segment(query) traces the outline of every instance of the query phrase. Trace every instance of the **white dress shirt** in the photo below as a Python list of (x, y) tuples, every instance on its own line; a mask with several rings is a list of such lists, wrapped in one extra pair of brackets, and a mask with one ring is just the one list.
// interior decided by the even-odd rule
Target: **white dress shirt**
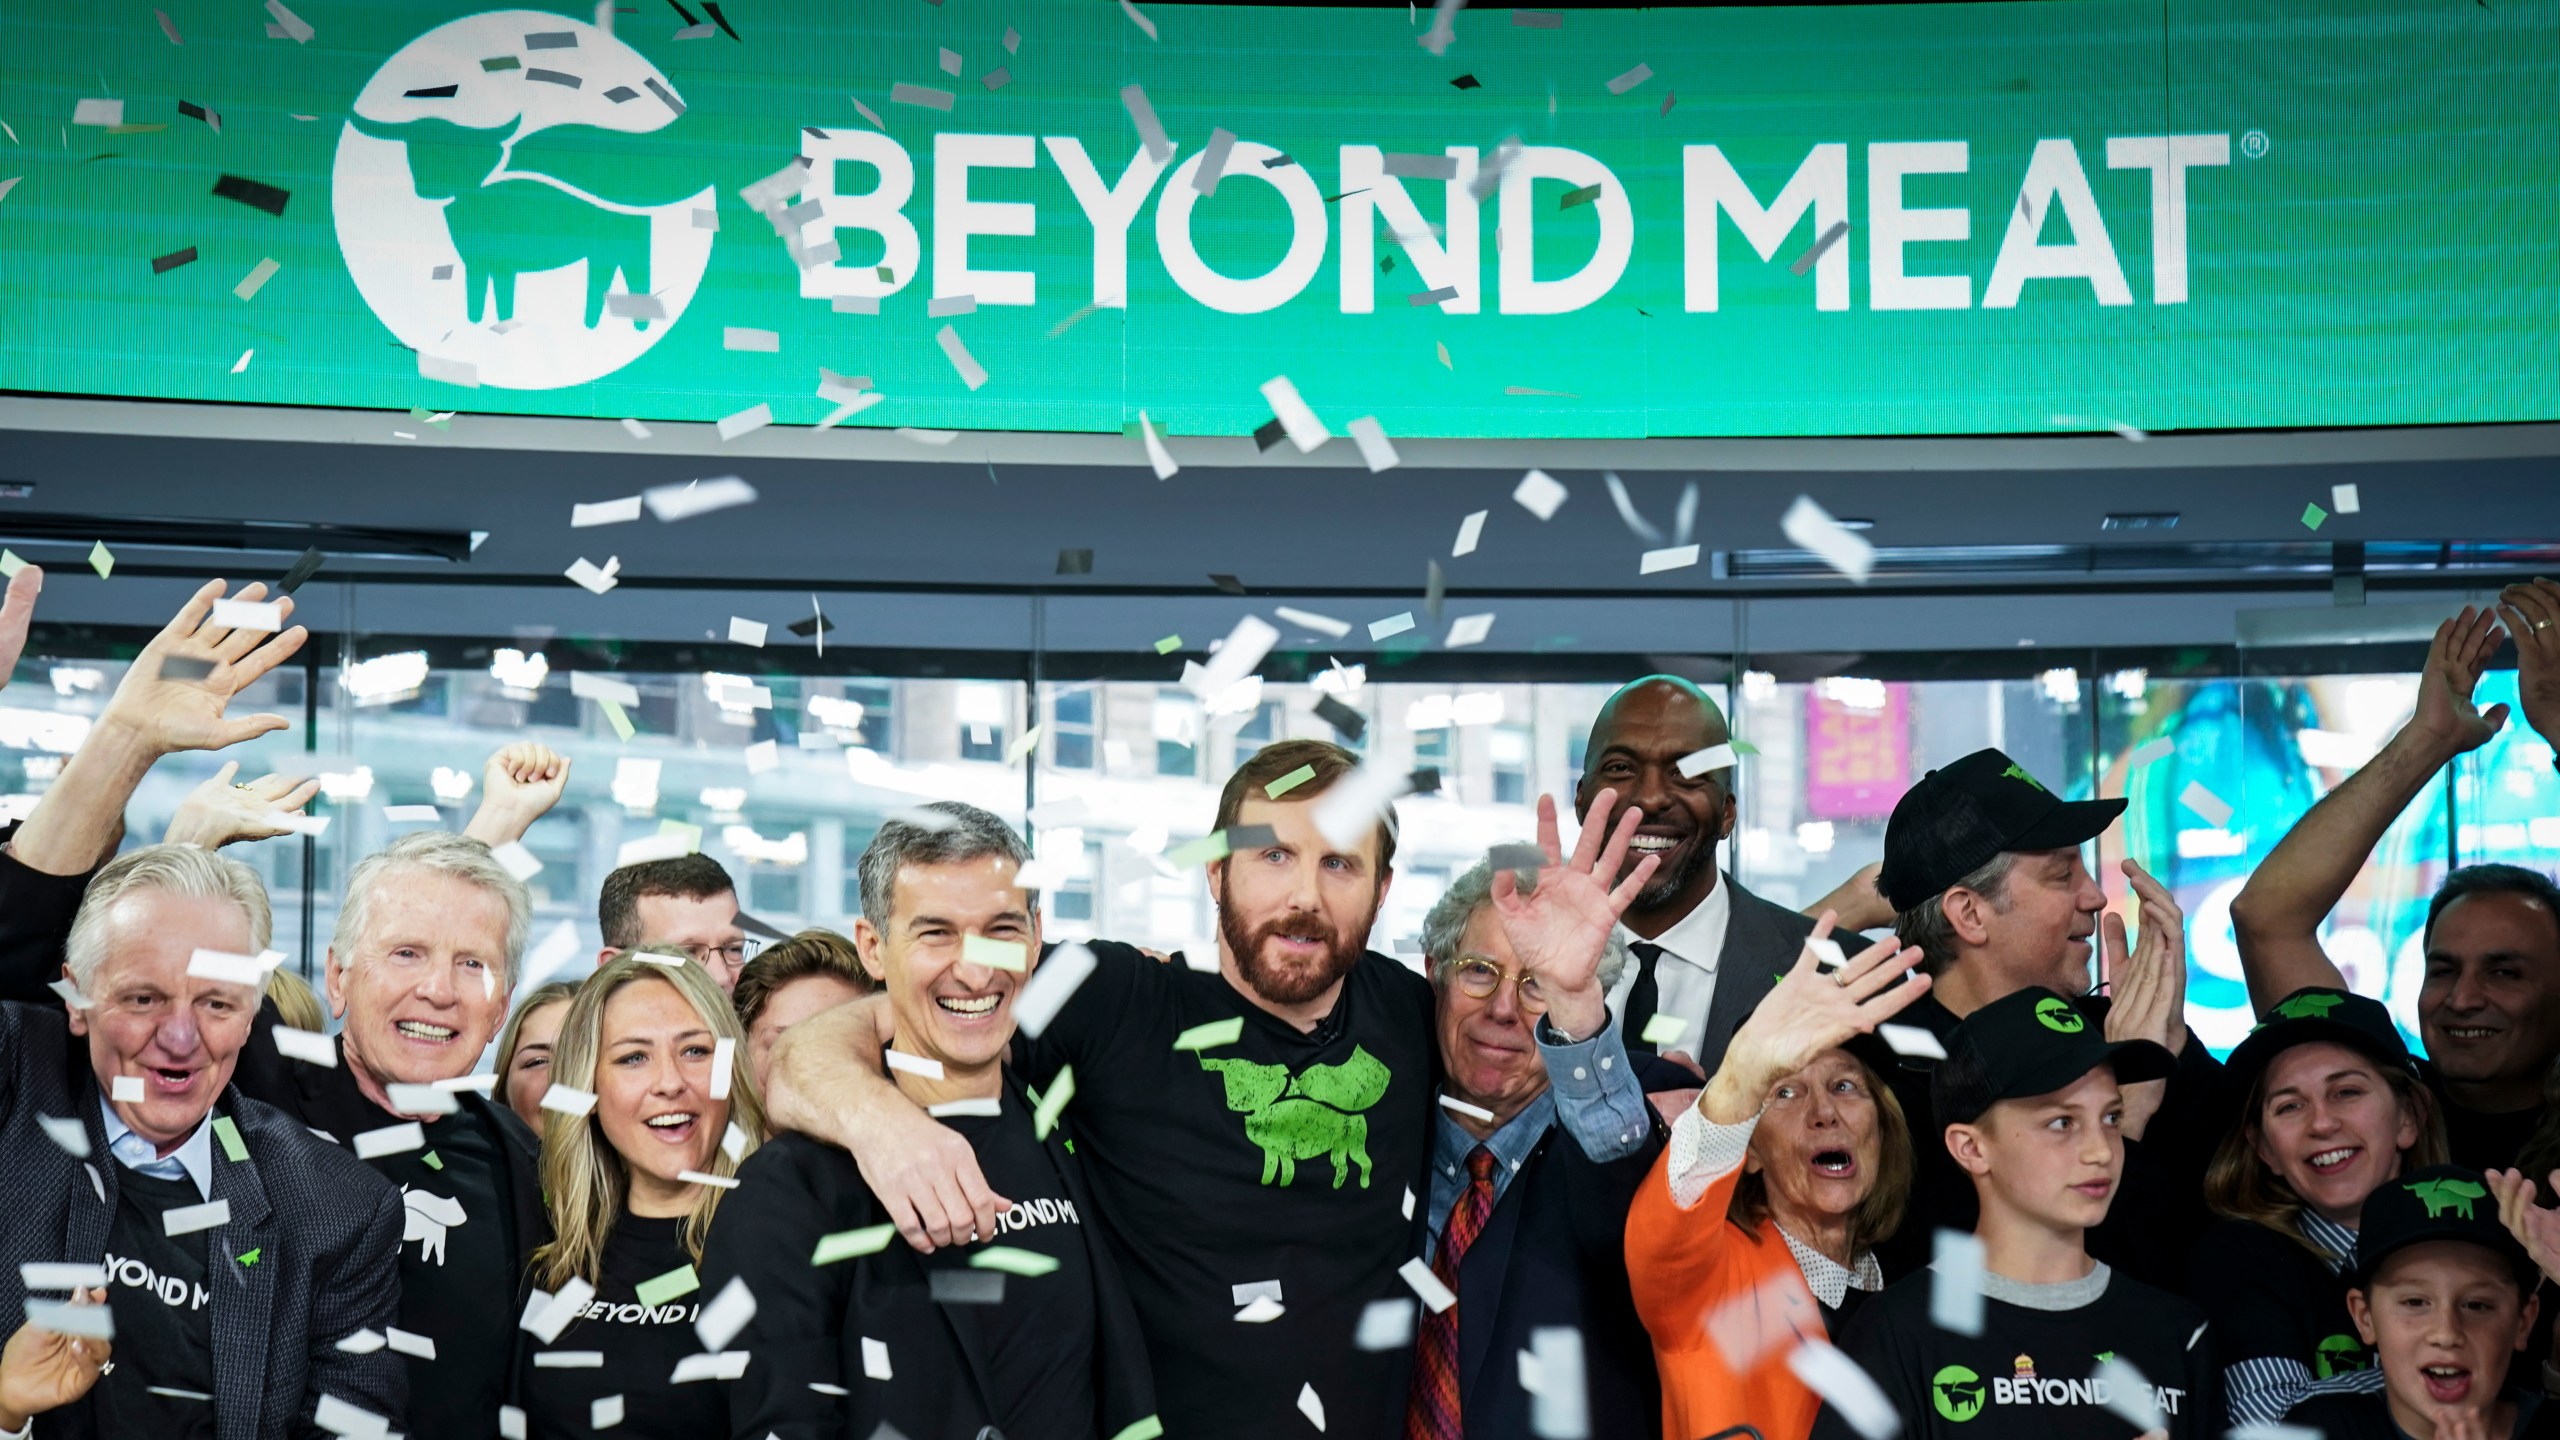
[[(1684, 1051), (1693, 1053), (1706, 1027), (1718, 979), (1718, 968), (1732, 910), (1730, 877), (1719, 872), (1717, 884), (1689, 913), (1651, 941), (1666, 952), (1657, 960), (1658, 1014), (1677, 1017), (1685, 1023), (1679, 1040), (1660, 1046), (1661, 1052)], [(1626, 1015), (1626, 999), (1640, 972), (1641, 959), (1632, 960), (1607, 996), (1611, 1014), (1619, 1019), (1630, 1042), (1639, 1037), (1649, 1017)], [(1630, 944), (1644, 941), (1622, 923), (1615, 928), (1619, 939)]]
[(98, 1095), (110, 1152), (119, 1164), (164, 1179), (176, 1179), (181, 1174), (193, 1182), (202, 1198), (211, 1199), (213, 1137), (211, 1113), (177, 1149), (163, 1157), (152, 1142), (132, 1131), (118, 1115), (104, 1092)]

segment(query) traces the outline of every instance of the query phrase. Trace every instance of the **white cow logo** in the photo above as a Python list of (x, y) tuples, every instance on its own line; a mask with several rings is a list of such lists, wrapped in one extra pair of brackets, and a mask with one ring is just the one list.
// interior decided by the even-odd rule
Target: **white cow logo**
[(457, 1200), (403, 1186), (403, 1197), (406, 1215), (402, 1242), (416, 1241), (421, 1243), (421, 1260), (432, 1260), (440, 1266), (444, 1264), (447, 1234), (449, 1228), (465, 1224), (466, 1216)]

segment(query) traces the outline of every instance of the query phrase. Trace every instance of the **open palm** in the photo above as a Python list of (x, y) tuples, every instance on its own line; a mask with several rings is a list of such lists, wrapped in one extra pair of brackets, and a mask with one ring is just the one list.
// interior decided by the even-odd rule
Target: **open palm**
[(1578, 991), (1592, 983), (1613, 927), (1660, 862), (1649, 855), (1614, 889), (1601, 877), (1617, 873), (1642, 815), (1631, 806), (1610, 823), (1618, 802), (1614, 791), (1603, 789), (1593, 801), (1571, 858), (1562, 854), (1555, 798), (1542, 795), (1539, 804), (1539, 847), (1545, 859), (1537, 871), (1534, 890), (1524, 892), (1513, 869), (1500, 870), (1492, 877), (1491, 896), (1500, 923), (1520, 966), (1537, 974), (1550, 990)]
[[(100, 722), (127, 727), (159, 754), (192, 749), (218, 749), (289, 727), (289, 722), (279, 714), (227, 715), (227, 707), (238, 694), (298, 651), (308, 633), (298, 625), (275, 634), (216, 626), (211, 619), (215, 600), (223, 598), (224, 581), (214, 580), (206, 583), (144, 649), (127, 671)], [(256, 602), (266, 594), (263, 583), (251, 583), (231, 599)], [(292, 600), (279, 600), (283, 615), (291, 614)]]

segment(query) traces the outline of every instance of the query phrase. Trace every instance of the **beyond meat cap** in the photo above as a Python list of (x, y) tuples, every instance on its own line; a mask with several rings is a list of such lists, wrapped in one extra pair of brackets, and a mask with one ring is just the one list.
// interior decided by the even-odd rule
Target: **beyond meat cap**
[[(2065, 997), (2042, 987), (2027, 987), (1977, 1009), (1961, 1021), (1945, 1042), (1949, 1057), (1932, 1074), (1932, 1106), (1938, 1125), (1971, 1124), (1997, 1101), (2047, 1095), (2066, 1088), (2098, 1066), (2111, 1065), (2120, 1084), (2167, 1078), (2177, 1061), (2167, 1049), (2150, 1041), (2108, 1042), (2098, 1021)], [(1978, 1085), (1960, 1079), (1969, 1069), (1981, 1077)], [(1962, 1063), (1969, 1052), (1976, 1058), (1971, 1064)]]
[(2440, 1165), (2405, 1174), (2376, 1188), (2364, 1202), (2350, 1282), (2357, 1287), (2367, 1286), (2384, 1261), (2397, 1251), (2430, 1241), (2453, 1240), (2477, 1244), (2498, 1255), (2530, 1290), (2534, 1266), (2526, 1251), (2499, 1218), (2498, 1205), (2479, 1172), (2455, 1165)]
[(2305, 987), (2294, 992), (2262, 1015), (2259, 1023), (2229, 1055), (2216, 1087), (2221, 1102), (2235, 1108), (2245, 1104), (2249, 1093), (2267, 1067), (2284, 1051), (2306, 1043), (2329, 1042), (2343, 1045), (2388, 1069), (2411, 1071), (2414, 1063), (2401, 1035), (2382, 1002), (2344, 990), (2327, 987)]
[(2099, 835), (2127, 806), (2125, 799), (2061, 801), (1999, 749), (1983, 749), (1927, 774), (1898, 801), (1888, 822), (1878, 888), (1897, 912), (1913, 909), (2004, 852), (2053, 850), (2077, 846)]

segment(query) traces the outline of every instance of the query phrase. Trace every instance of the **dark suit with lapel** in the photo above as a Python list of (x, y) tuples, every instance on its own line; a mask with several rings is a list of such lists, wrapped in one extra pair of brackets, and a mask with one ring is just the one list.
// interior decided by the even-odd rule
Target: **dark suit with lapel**
[(1706, 1027), (1694, 1046), (1677, 1046), (1693, 1054), (1708, 1075), (1715, 1073), (1734, 1033), (1784, 972), (1793, 966), (1816, 921), (1755, 895), (1726, 875), (1718, 881), (1729, 890), (1730, 910)]
[[(849, 1153), (801, 1135), (785, 1133), (759, 1149), (738, 1171), (739, 1188), (722, 1202), (699, 1267), (703, 1294), (715, 1295), (734, 1277), (743, 1278), (758, 1300), (755, 1317), (731, 1345), (755, 1356), (743, 1377), (729, 1385), (732, 1434), (765, 1440), (861, 1440), (898, 1433), (913, 1440), (977, 1440), (1001, 1420), (974, 1305), (934, 1302), (926, 1269), (915, 1251), (894, 1236), (875, 1254), (813, 1266), (812, 1248), (819, 1237), (886, 1223), (887, 1217)], [(1095, 1289), (1094, 1384), (1100, 1440), (1111, 1440), (1156, 1414), (1152, 1374), (1136, 1318), (1079, 1167), (1060, 1128), (1042, 1144), (1077, 1212)], [(867, 1337), (890, 1345), (893, 1375), (887, 1382), (866, 1379), (862, 1340)], [(1005, 1076), (1004, 1113), (1027, 1124), (1031, 1107), (1010, 1071)], [(812, 1389), (813, 1382), (839, 1389), (833, 1395)]]
[[(1651, 1342), (1631, 1300), (1624, 1254), (1625, 1222), (1635, 1194), (1667, 1143), (1666, 1132), (1656, 1123), (1640, 1149), (1624, 1159), (1595, 1164), (1559, 1122), (1552, 1125), (1505, 1187), (1486, 1223), (1459, 1263), (1460, 1415), (1468, 1440), (1504, 1440), (1531, 1435), (1532, 1399), (1520, 1384), (1517, 1352), (1531, 1350), (1533, 1330), (1569, 1326), (1582, 1335), (1590, 1434), (1599, 1437), (1658, 1436), (1662, 1412)], [(1416, 1252), (1428, 1238), (1417, 1209)]]
[[(402, 1357), (385, 1349), (357, 1356), (336, 1347), (356, 1330), (396, 1324), (399, 1295), (397, 1250), (404, 1220), (397, 1190), (347, 1152), (314, 1136), (292, 1117), (243, 1095), (236, 1084), (225, 1091), (215, 1111), (233, 1118), (249, 1156), (236, 1162), (216, 1149), (211, 1194), (229, 1204), (230, 1222), (209, 1232), (207, 1277), (217, 1430), (221, 1440), (273, 1440), (311, 1432), (314, 1409), (324, 1393), (397, 1423), (407, 1400)], [(117, 1201), (118, 1168), (109, 1155), (87, 1049), (56, 1010), (0, 1002), (0, 1172), (9, 1176), (9, 1220), (0, 1227), (0, 1315), (20, 1317), (26, 1299), (18, 1267), (32, 1261), (96, 1262), (103, 1255)], [(97, 1434), (86, 1399), (40, 1417), (38, 1434), (80, 1437)], [(78, 1118), (89, 1140), (85, 1163), (61, 1149), (37, 1122), (43, 1116)]]

